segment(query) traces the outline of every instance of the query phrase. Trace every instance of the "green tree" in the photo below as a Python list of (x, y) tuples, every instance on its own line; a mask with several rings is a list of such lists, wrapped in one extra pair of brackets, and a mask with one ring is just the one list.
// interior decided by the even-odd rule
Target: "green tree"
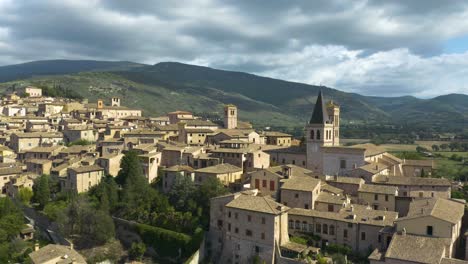
[(87, 197), (82, 196), (72, 201), (65, 211), (62, 217), (58, 217), (59, 225), (63, 233), (67, 236), (76, 236), (82, 244), (90, 247), (104, 244), (115, 236), (115, 229), (113, 221), (110, 215), (106, 212), (93, 208)]
[(49, 175), (43, 175), (36, 179), (35, 183), (33, 187), (33, 193), (34, 193), (33, 197), (35, 202), (39, 203), (40, 208), (43, 209), (50, 199)]
[(439, 146), (434, 144), (434, 145), (431, 146), (432, 150), (436, 152), (440, 150)]
[(458, 142), (451, 142), (449, 145), (450, 150), (452, 151), (460, 149), (460, 143)]
[(448, 149), (449, 149), (449, 145), (445, 143), (440, 145), (440, 149), (444, 151)]
[(33, 195), (33, 193), (31, 189), (29, 188), (21, 187), (18, 192), (18, 197), (23, 204), (28, 205), (29, 205), (30, 202)]
[(143, 256), (146, 251), (146, 245), (143, 243), (137, 243), (133, 242), (129, 251), (130, 258), (134, 260), (141, 260)]

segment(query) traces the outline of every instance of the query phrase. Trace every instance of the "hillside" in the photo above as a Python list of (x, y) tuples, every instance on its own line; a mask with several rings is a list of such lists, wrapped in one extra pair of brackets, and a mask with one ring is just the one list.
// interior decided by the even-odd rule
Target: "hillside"
[[(323, 91), (327, 100), (332, 99), (340, 105), (344, 124), (369, 126), (387, 124), (408, 125), (436, 131), (455, 131), (465, 128), (468, 118), (468, 95), (447, 95), (429, 99), (420, 99), (409, 96), (389, 98), (383, 97), (371, 97), (345, 92), (330, 88), (268, 78), (246, 73), (227, 71), (173, 62), (166, 62), (153, 65), (145, 65), (128, 62), (60, 61), (44, 61), (0, 67), (0, 78), (9, 82), (0, 83), (0, 91), (16, 86), (30, 84), (40, 86), (49, 86), (56, 84), (72, 89), (93, 102), (99, 98), (108, 99), (113, 96), (121, 96), (125, 105), (144, 109), (146, 115), (159, 115), (178, 109), (187, 110), (199, 113), (210, 113), (221, 114), (222, 104), (231, 103), (238, 105), (241, 119), (250, 120), (257, 126), (302, 127), (310, 115), (319, 90)], [(19, 76), (28, 76), (19, 81), (15, 81)]]
[(140, 67), (145, 65), (136, 63), (119, 61), (114, 62), (110, 61), (75, 60), (46, 60), (42, 61), (36, 61), (13, 65), (4, 66), (0, 66), (0, 82), (5, 82), (37, 76), (44, 75), (52, 75), (67, 74), (91, 71), (106, 71), (129, 70), (136, 67)]

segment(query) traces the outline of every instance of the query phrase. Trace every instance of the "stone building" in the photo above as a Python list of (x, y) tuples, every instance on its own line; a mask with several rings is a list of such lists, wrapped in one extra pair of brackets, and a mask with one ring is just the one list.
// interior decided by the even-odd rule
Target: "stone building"
[(100, 183), (101, 179), (105, 176), (104, 173), (104, 169), (97, 165), (91, 165), (87, 166), (82, 166), (78, 167), (68, 168), (67, 173), (67, 178), (61, 178), (61, 184), (62, 190), (74, 191), (78, 193), (86, 192), (92, 187)]
[(289, 217), (289, 233), (294, 234), (298, 232), (312, 233), (320, 237), (320, 240), (316, 246), (324, 246), (330, 244), (336, 244), (349, 246), (353, 251), (362, 252), (366, 252), (370, 249), (379, 248), (386, 248), (390, 242), (393, 232), (391, 231), (394, 222), (398, 217), (398, 213), (389, 211), (375, 210), (369, 207), (360, 205), (351, 205), (336, 212), (328, 212), (295, 208), (291, 209), (288, 213)]
[(256, 196), (255, 193), (237, 193), (211, 199), (210, 224), (208, 238), (212, 242), (209, 249), (213, 254), (214, 262), (231, 263), (251, 263), (255, 257), (266, 263), (274, 263), (275, 257), (279, 247), (289, 242), (287, 226), (287, 211), (289, 208), (266, 197)]
[(202, 184), (209, 178), (216, 178), (222, 183), (226, 186), (230, 186), (236, 183), (240, 184), (242, 179), (242, 175), (243, 173), (242, 168), (226, 163), (220, 164), (195, 170), (195, 184)]
[(358, 192), (358, 203), (371, 206), (374, 210), (385, 210), (396, 211), (396, 198), (398, 195), (398, 188), (393, 186), (386, 186), (378, 185), (364, 184), (359, 187)]

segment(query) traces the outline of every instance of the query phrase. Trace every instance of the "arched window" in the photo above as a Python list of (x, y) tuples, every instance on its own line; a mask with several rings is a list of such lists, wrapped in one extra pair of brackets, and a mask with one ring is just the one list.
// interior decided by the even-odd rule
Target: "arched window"
[(319, 140), (320, 140), (321, 136), (320, 130), (317, 130), (317, 134), (316, 139)]
[(310, 132), (310, 139), (314, 139), (315, 137), (315, 133), (314, 132), (316, 131), (312, 130)]

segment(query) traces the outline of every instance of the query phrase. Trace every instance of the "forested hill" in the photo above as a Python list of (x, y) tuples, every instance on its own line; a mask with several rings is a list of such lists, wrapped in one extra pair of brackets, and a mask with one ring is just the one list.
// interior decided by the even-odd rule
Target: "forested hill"
[(332, 100), (341, 105), (343, 124), (382, 124), (411, 125), (423, 128), (454, 130), (462, 129), (467, 125), (468, 115), (468, 95), (447, 95), (429, 99), (420, 99), (410, 96), (388, 98), (368, 96), (343, 92), (336, 89), (268, 78), (241, 72), (235, 72), (173, 62), (166, 62), (150, 65), (126, 62), (86, 61), (55, 60), (51, 61), (38, 61), (29, 63), (0, 67), (0, 88), (4, 90), (12, 87), (29, 84), (41, 86), (58, 85), (71, 89), (92, 101), (98, 98), (109, 98), (113, 96), (122, 96), (124, 104), (134, 107), (142, 107), (146, 114), (159, 115), (178, 109), (190, 110), (199, 113), (220, 113), (223, 104), (232, 103), (239, 107), (241, 118), (250, 120), (259, 126), (269, 125), (276, 126), (299, 127), (303, 126), (311, 113), (318, 91), (322, 90), (327, 100)]

